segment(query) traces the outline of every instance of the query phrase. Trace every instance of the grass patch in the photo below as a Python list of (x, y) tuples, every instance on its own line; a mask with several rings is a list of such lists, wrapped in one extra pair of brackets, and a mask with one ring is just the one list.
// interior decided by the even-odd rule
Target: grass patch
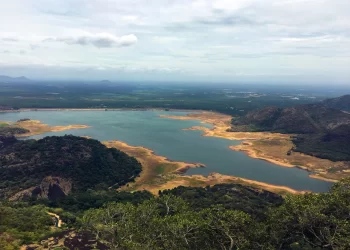
[(158, 174), (162, 174), (164, 175), (175, 171), (178, 167), (176, 164), (170, 163), (165, 163), (163, 164), (159, 164), (154, 170), (155, 173)]
[(7, 123), (0, 123), (0, 127), (8, 127), (10, 125)]

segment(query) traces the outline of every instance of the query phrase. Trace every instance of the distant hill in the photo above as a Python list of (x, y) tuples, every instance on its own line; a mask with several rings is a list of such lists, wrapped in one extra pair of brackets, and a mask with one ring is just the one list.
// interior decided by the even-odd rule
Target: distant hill
[(246, 115), (238, 118), (233, 118), (231, 132), (238, 131), (256, 132), (260, 131), (277, 132), (297, 135), (293, 138), (293, 142), (296, 146), (295, 151), (334, 161), (350, 161), (350, 114), (344, 112), (338, 109), (328, 107), (344, 108), (350, 96), (342, 96), (344, 97), (326, 100), (320, 103), (314, 104), (303, 105), (287, 108), (268, 107), (250, 112)]
[(50, 137), (46, 137), (40, 140), (26, 140), (18, 141), (15, 139), (7, 137), (0, 137), (3, 147), (0, 147), (0, 198), (10, 198), (14, 200), (21, 199), (27, 197), (35, 197), (48, 198), (53, 200), (66, 195), (71, 192), (83, 192), (89, 189), (106, 189), (112, 186), (116, 187), (124, 185), (138, 176), (141, 171), (141, 164), (135, 159), (116, 149), (108, 148), (96, 140), (72, 136), (63, 136), (61, 137), (54, 136)]
[(310, 104), (308, 105), (301, 105), (289, 108), (268, 107), (250, 112), (246, 115), (242, 117), (234, 119), (232, 122), (233, 126), (232, 131), (268, 131), (286, 133), (297, 133), (302, 134), (323, 133), (342, 134), (346, 131), (350, 131), (350, 115), (339, 110), (328, 108), (320, 104)]
[(0, 75), (0, 82), (27, 82), (31, 80), (23, 76), (19, 77), (13, 77), (2, 75)]
[(350, 95), (345, 95), (337, 98), (327, 99), (320, 103), (322, 104), (322, 105), (326, 107), (331, 108), (347, 111), (349, 111), (350, 113)]

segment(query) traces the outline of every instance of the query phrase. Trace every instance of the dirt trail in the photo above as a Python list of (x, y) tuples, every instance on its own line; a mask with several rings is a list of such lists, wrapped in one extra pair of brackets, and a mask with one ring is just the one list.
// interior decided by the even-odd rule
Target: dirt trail
[(56, 214), (49, 212), (47, 212), (47, 214), (55, 218), (55, 227), (61, 228), (63, 222), (62, 221), (60, 218), (60, 216)]

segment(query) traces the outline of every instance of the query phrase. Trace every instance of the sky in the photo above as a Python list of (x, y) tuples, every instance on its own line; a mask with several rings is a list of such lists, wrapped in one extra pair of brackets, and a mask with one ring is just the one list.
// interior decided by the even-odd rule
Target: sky
[(262, 82), (270, 81), (281, 82), (339, 83), (350, 84), (350, 0), (344, 0), (10, 0), (0, 0), (0, 75), (19, 76), (24, 75), (33, 79), (90, 80), (110, 80), (165, 81)]

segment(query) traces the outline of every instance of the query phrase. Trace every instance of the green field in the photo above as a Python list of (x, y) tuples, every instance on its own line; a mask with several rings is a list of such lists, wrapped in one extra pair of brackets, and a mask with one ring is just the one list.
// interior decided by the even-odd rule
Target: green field
[(256, 88), (249, 86), (206, 86), (168, 85), (163, 85), (159, 87), (155, 85), (121, 84), (115, 84), (105, 85), (101, 84), (69, 83), (34, 83), (12, 84), (0, 83), (0, 106), (8, 106), (16, 108), (158, 108), (181, 109), (198, 109), (211, 110), (233, 115), (241, 115), (260, 107), (267, 106), (274, 106), (285, 107), (308, 103), (316, 102), (329, 97), (327, 93), (314, 95), (312, 93), (306, 94), (300, 94), (296, 91), (284, 88), (278, 89), (270, 87), (262, 88)]

